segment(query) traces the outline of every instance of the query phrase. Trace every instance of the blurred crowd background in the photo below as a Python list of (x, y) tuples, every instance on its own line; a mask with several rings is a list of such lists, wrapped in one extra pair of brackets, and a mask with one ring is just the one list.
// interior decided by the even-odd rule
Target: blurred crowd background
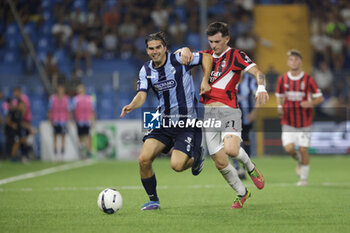
[[(69, 95), (74, 97), (76, 86), (81, 83), (85, 85), (87, 92), (96, 96), (97, 119), (118, 119), (122, 106), (129, 103), (135, 93), (135, 84), (140, 66), (147, 60), (144, 39), (147, 34), (162, 30), (167, 34), (170, 52), (187, 45), (194, 50), (205, 50), (201, 45), (200, 18), (200, 0), (37, 0), (33, 1), (23, 0), (12, 0), (17, 10), (25, 34), (30, 38), (39, 61), (43, 66), (49, 81), (50, 88), (55, 91), (58, 85), (65, 85)], [(326, 98), (324, 105), (332, 107), (348, 105), (350, 98), (349, 91), (350, 83), (350, 1), (342, 0), (311, 0), (303, 1), (281, 0), (207, 0), (207, 22), (224, 21), (230, 25), (231, 38), (230, 45), (245, 51), (254, 61), (258, 42), (270, 46), (269, 41), (259, 38), (255, 32), (254, 7), (258, 4), (306, 4), (309, 11), (310, 43), (312, 50), (312, 73)], [(13, 98), (13, 88), (18, 87), (29, 97), (33, 114), (32, 125), (37, 128), (41, 121), (47, 119), (47, 110), (49, 94), (46, 90), (19, 26), (7, 1), (0, 1), (0, 96), (1, 106), (8, 98)], [(274, 83), (280, 74), (272, 67), (266, 72), (268, 82)], [(153, 96), (147, 100), (146, 106), (154, 106), (157, 100)], [(125, 118), (140, 118), (141, 114), (136, 111)], [(1, 107), (1, 126), (4, 126), (4, 111)], [(269, 84), (268, 88), (273, 94), (275, 86)], [(200, 81), (200, 76), (194, 81), (198, 87)]]

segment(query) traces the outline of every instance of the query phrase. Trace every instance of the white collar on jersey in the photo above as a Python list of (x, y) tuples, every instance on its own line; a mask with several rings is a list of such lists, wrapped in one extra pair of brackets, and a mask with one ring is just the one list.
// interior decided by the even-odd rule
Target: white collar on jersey
[(215, 54), (214, 52), (212, 55), (212, 57), (215, 58), (219, 58), (223, 56), (227, 51), (231, 49), (231, 47), (228, 47), (226, 51), (223, 52), (220, 56), (216, 55)]
[(304, 74), (303, 70), (299, 75), (295, 76), (292, 75), (290, 71), (288, 72), (287, 73), (289, 78), (293, 80), (297, 80), (301, 79), (304, 75)]

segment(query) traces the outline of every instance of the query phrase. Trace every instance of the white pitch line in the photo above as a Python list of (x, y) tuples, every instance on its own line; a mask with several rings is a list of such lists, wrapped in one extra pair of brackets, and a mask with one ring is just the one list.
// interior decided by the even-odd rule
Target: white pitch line
[(81, 167), (88, 166), (94, 163), (94, 161), (90, 160), (83, 160), (85, 161), (80, 161), (59, 166), (49, 168), (38, 171), (27, 173), (20, 175), (7, 178), (3, 179), (0, 180), (0, 185), (6, 184), (22, 180), (27, 179), (33, 178), (50, 174), (58, 172), (72, 169)]
[[(108, 185), (105, 187), (98, 186), (94, 187), (60, 187), (44, 188), (34, 189), (26, 187), (16, 188), (0, 188), (0, 192), (9, 191), (23, 191), (27, 192), (34, 191), (43, 191), (41, 190), (48, 191), (82, 191), (101, 190), (105, 189)], [(159, 185), (157, 188), (158, 190), (163, 189), (161, 190), (172, 189), (209, 189), (230, 188), (225, 184), (221, 185), (183, 185), (185, 186), (177, 185), (171, 186), (163, 185)], [(350, 186), (350, 182), (338, 183), (329, 183), (325, 182), (325, 183), (310, 184), (311, 187), (324, 186), (333, 186), (346, 187)], [(111, 188), (115, 188), (119, 190), (143, 190), (143, 186), (136, 185), (134, 186), (110, 186)], [(266, 188), (271, 187), (297, 187), (295, 183), (273, 183), (266, 185)], [(247, 187), (254, 187), (254, 184), (246, 184)]]

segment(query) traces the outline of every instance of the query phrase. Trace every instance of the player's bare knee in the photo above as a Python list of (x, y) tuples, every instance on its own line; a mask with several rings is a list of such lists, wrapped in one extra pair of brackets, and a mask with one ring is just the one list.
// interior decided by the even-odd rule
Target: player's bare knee
[(306, 147), (300, 147), (299, 150), (302, 155), (309, 153), (308, 152), (308, 148)]
[(225, 160), (221, 160), (218, 159), (214, 160), (216, 168), (219, 170), (221, 170), (227, 167), (228, 166), (228, 162)]
[(141, 168), (145, 168), (151, 166), (152, 162), (152, 160), (148, 159), (145, 157), (141, 155), (139, 158), (139, 165)]
[(225, 144), (224, 148), (224, 152), (231, 157), (237, 157), (239, 152), (239, 148), (241, 148), (236, 146), (237, 145), (229, 144)]
[(295, 151), (294, 145), (288, 145), (284, 147), (285, 151), (290, 154), (294, 153)]
[(179, 163), (177, 163), (173, 162), (172, 164), (171, 162), (171, 167), (174, 171), (178, 172), (182, 172), (183, 170), (183, 164)]

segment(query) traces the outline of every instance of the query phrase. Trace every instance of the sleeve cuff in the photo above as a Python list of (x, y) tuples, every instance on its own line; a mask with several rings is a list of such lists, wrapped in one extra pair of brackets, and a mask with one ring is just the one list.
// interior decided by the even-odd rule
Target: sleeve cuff
[(243, 70), (246, 71), (247, 71), (252, 67), (256, 65), (257, 64), (253, 63), (249, 65)]

